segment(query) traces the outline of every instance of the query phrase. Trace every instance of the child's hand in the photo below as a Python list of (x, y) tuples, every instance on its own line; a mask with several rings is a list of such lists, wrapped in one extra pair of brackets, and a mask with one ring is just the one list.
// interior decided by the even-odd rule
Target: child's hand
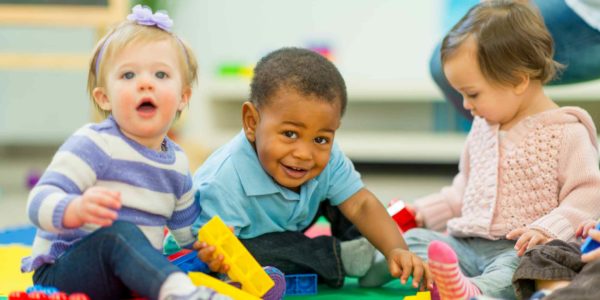
[(65, 214), (63, 220), (63, 225), (68, 228), (77, 228), (82, 226), (87, 223), (94, 224), (101, 226), (108, 226), (112, 225), (113, 221), (117, 220), (118, 215), (117, 210), (121, 209), (121, 199), (120, 192), (113, 191), (103, 187), (91, 187), (85, 191), (83, 195), (74, 199), (71, 203), (68, 204), (65, 210)]
[[(413, 277), (412, 284), (416, 289), (420, 285), (420, 290), (424, 290), (424, 288), (431, 289), (433, 288), (433, 277), (429, 270), (428, 265), (421, 260), (417, 255), (407, 250), (398, 248), (391, 250), (388, 256), (388, 263), (391, 275), (397, 278), (399, 277), (402, 284), (406, 283), (409, 276), (412, 274)], [(423, 279), (424, 284), (420, 284)]]
[[(581, 260), (582, 258), (582, 262), (586, 262), (586, 263), (600, 258), (600, 248), (596, 248), (596, 249), (587, 253), (582, 255)], [(587, 231), (587, 235), (597, 242), (600, 242), (600, 231), (599, 231), (595, 229), (590, 229)]]
[(576, 231), (576, 237), (587, 238), (589, 230), (596, 227), (597, 222), (592, 220), (589, 220), (584, 222), (579, 225)]
[(224, 256), (221, 254), (214, 256), (215, 247), (209, 245), (205, 242), (196, 241), (193, 245), (193, 248), (198, 251), (198, 258), (202, 261), (206, 263), (212, 272), (226, 273), (230, 269), (229, 265), (223, 263)]
[(514, 248), (517, 250), (517, 255), (522, 256), (525, 252), (527, 250), (537, 245), (546, 243), (552, 239), (544, 233), (538, 230), (525, 227), (521, 227), (512, 231), (507, 234), (506, 238), (513, 240), (518, 238)]

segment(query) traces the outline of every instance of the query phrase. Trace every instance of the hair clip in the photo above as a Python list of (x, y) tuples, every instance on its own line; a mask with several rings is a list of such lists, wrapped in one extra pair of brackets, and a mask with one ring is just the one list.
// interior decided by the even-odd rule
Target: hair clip
[(169, 17), (167, 13), (163, 11), (157, 11), (154, 15), (149, 7), (138, 4), (132, 8), (132, 13), (127, 16), (127, 20), (134, 21), (140, 25), (151, 26), (155, 26), (165, 31), (170, 32), (173, 24), (173, 20)]

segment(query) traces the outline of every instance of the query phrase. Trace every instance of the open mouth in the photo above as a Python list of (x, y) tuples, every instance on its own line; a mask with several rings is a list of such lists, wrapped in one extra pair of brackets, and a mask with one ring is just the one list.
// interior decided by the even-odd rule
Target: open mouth
[(141, 102), (136, 109), (139, 112), (144, 113), (148, 113), (152, 112), (156, 110), (156, 106), (150, 100), (146, 100)]
[(304, 176), (308, 171), (307, 169), (300, 168), (284, 165), (283, 165), (285, 170), (288, 175), (289, 176), (295, 178), (300, 178)]

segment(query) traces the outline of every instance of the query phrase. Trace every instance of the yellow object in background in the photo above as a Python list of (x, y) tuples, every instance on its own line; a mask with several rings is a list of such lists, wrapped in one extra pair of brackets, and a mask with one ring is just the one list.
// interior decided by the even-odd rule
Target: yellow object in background
[(31, 255), (31, 248), (29, 247), (18, 245), (8, 245), (6, 246), (0, 246), (0, 295), (7, 295), (11, 292), (16, 291), (25, 291), (25, 289), (33, 285), (32, 278), (33, 272), (27, 273), (21, 273), (20, 269), (21, 265), (21, 260), (23, 257)]
[(215, 247), (214, 255), (222, 254), (224, 258), (223, 262), (229, 265), (230, 269), (227, 274), (232, 281), (241, 283), (243, 290), (255, 296), (260, 297), (269, 291), (275, 284), (274, 282), (258, 263), (255, 259), (232, 232), (218, 216), (214, 216), (211, 220), (201, 227), (198, 233), (198, 239), (207, 243)]
[(221, 294), (229, 296), (236, 300), (258, 300), (261, 299), (241, 290), (227, 283), (215, 278), (201, 272), (189, 272), (188, 275), (196, 286), (204, 286), (212, 289)]
[(424, 291), (426, 292), (418, 292), (416, 295), (412, 296), (408, 296), (404, 297), (404, 300), (431, 300), (431, 295), (429, 291)]

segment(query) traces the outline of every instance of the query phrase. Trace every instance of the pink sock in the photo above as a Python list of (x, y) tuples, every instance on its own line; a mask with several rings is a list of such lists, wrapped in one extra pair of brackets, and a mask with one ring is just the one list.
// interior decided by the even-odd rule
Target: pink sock
[(428, 248), (428, 263), (441, 297), (441, 299), (469, 299), (473, 296), (480, 295), (480, 290), (466, 277), (462, 273), (459, 268), (457, 256), (450, 246), (440, 241), (432, 241)]

